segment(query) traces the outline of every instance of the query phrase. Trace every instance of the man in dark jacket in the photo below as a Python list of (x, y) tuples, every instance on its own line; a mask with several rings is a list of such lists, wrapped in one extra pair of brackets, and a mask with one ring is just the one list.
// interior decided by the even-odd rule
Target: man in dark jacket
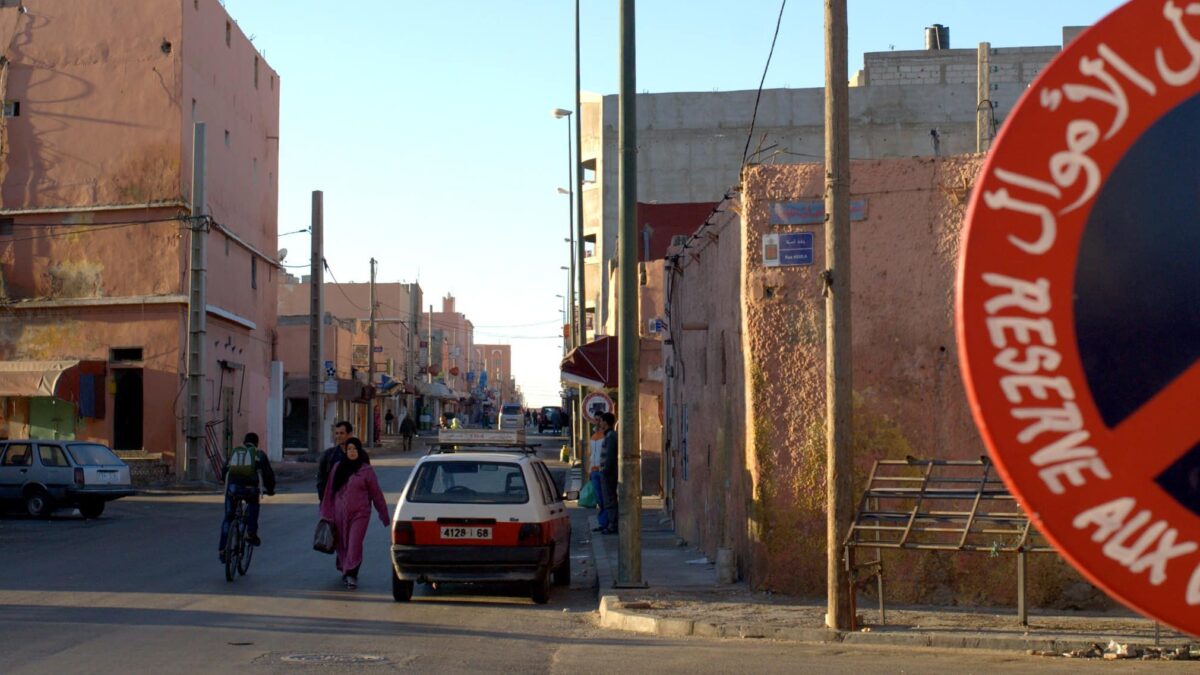
[(604, 436), (602, 443), (602, 454), (603, 464), (601, 473), (603, 492), (603, 501), (607, 514), (607, 526), (602, 532), (606, 534), (614, 534), (618, 532), (618, 499), (617, 495), (619, 458), (617, 436), (614, 429), (616, 421), (615, 415), (610, 412), (600, 413), (600, 423)]
[(222, 469), (222, 477), (226, 480), (225, 501), (225, 515), (222, 523), (219, 550), (220, 559), (224, 562), (225, 544), (232, 521), (236, 512), (236, 505), (239, 500), (246, 502), (246, 526), (248, 543), (255, 546), (262, 545), (257, 533), (260, 507), (260, 489), (269, 496), (275, 494), (275, 476), (267, 455), (257, 447), (259, 440), (258, 435), (252, 432), (246, 434), (242, 445), (231, 452)]
[(412, 441), (413, 437), (416, 433), (416, 425), (410, 416), (406, 414), (400, 423), (399, 430), (403, 440), (403, 452), (411, 451), (412, 447)]
[(335, 464), (345, 459), (345, 444), (353, 430), (350, 422), (344, 420), (338, 422), (334, 428), (334, 435), (335, 445), (324, 451), (319, 462), (316, 487), (319, 501), (323, 501), (323, 497), (330, 472)]

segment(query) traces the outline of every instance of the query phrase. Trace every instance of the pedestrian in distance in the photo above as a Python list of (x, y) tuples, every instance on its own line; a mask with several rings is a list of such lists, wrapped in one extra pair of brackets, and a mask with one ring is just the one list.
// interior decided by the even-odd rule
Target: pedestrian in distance
[(225, 561), (226, 542), (239, 500), (246, 502), (246, 524), (247, 542), (254, 546), (261, 546), (261, 540), (258, 535), (258, 521), (260, 509), (260, 490), (269, 496), (274, 494), (276, 480), (269, 459), (264, 452), (258, 449), (259, 437), (253, 432), (246, 434), (242, 445), (232, 451), (223, 466), (222, 475), (225, 481), (225, 509), (219, 544), (219, 555), (221, 562)]
[(386, 501), (370, 462), (369, 456), (358, 438), (352, 437), (346, 440), (345, 457), (334, 466), (329, 477), (324, 499), (321, 504), (320, 516), (334, 524), (336, 553), (335, 564), (347, 589), (357, 589), (358, 574), (363, 558), (362, 549), (373, 506), (378, 513), (380, 522), (386, 527), (391, 525)]
[(385, 416), (385, 430), (387, 435), (393, 435), (394, 431), (395, 417), (394, 413), (390, 410), (388, 410)]
[(399, 429), (403, 442), (403, 452), (411, 451), (412, 447), (412, 439), (416, 432), (416, 425), (410, 416), (406, 416), (401, 420)]
[(325, 450), (320, 459), (318, 467), (316, 486), (319, 502), (323, 501), (330, 471), (335, 464), (345, 458), (345, 445), (354, 429), (350, 422), (344, 420), (336, 423), (334, 427), (334, 437), (335, 445)]
[(602, 428), (604, 435), (602, 442), (602, 455), (603, 459), (602, 478), (603, 489), (602, 493), (607, 515), (607, 524), (603, 534), (614, 534), (618, 532), (619, 519), (617, 494), (618, 478), (618, 444), (615, 430), (616, 418), (612, 412), (605, 412), (600, 415)]

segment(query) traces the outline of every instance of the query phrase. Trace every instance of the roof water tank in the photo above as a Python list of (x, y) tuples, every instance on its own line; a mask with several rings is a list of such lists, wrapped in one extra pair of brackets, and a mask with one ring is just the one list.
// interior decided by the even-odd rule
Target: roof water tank
[(925, 28), (925, 50), (933, 50), (950, 49), (949, 27), (939, 24), (935, 24)]

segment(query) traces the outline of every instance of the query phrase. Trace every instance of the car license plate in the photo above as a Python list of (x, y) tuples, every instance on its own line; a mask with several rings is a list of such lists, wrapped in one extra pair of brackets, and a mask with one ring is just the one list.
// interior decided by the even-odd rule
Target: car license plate
[(97, 472), (98, 476), (97, 482), (101, 484), (113, 484), (118, 482), (119, 478), (119, 473), (116, 471), (111, 471), (101, 470)]
[(492, 538), (492, 527), (464, 526), (442, 526), (440, 529), (442, 539), (452, 539), (459, 540), (466, 539), (489, 540)]

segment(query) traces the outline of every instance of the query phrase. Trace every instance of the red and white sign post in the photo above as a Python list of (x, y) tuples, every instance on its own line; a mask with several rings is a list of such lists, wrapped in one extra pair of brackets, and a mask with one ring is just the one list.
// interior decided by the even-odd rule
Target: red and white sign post
[(1200, 634), (1200, 2), (1193, 0), (1133, 0), (1071, 42), (1031, 86), (1007, 120), (975, 186), (965, 228), (958, 278), (957, 329), (962, 369), (974, 416), (1002, 476), (1036, 524), (1075, 567), (1114, 597), (1145, 614), (1193, 634)]

